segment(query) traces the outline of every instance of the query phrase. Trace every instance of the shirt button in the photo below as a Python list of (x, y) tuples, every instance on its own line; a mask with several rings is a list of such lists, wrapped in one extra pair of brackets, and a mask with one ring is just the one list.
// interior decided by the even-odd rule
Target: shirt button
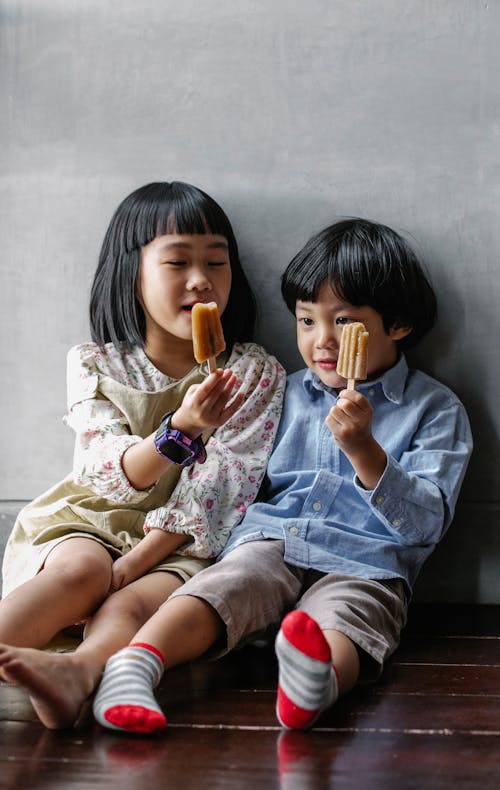
[(322, 506), (321, 502), (317, 501), (313, 503), (312, 507), (314, 511), (320, 511), (322, 507)]
[(376, 498), (376, 504), (381, 505), (385, 502), (385, 496), (383, 495), (378, 495)]
[(400, 519), (396, 519), (392, 522), (393, 524), (393, 526), (398, 527), (401, 525), (401, 521)]
[(298, 529), (298, 528), (294, 526), (290, 528), (290, 534), (295, 535), (297, 535), (299, 530)]

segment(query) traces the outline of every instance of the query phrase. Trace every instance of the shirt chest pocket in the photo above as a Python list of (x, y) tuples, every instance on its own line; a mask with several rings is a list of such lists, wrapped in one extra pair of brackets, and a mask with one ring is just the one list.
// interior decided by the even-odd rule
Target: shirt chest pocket
[(301, 516), (305, 518), (322, 519), (326, 519), (338, 510), (339, 505), (345, 497), (345, 481), (338, 475), (328, 471), (322, 470), (317, 472), (311, 485), (308, 494), (305, 499)]

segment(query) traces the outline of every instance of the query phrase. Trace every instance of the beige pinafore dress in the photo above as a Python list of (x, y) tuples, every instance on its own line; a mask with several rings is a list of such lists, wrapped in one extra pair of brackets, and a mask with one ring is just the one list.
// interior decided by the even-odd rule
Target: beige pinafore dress
[[(97, 495), (90, 489), (75, 483), (70, 475), (21, 510), (8, 540), (3, 561), (3, 598), (13, 589), (37, 574), (42, 567), (48, 554), (58, 543), (73, 536), (84, 536), (101, 542), (115, 558), (126, 553), (144, 537), (143, 527), (147, 513), (165, 504), (171, 496), (182, 471), (181, 467), (170, 465), (155, 486), (142, 501), (132, 504), (117, 504)], [(178, 408), (188, 387), (203, 380), (207, 376), (201, 367), (196, 367), (182, 380), (173, 382), (160, 391), (146, 392), (121, 384), (110, 377), (102, 375), (95, 377), (95, 388), (87, 391), (87, 398), (102, 397), (112, 402), (126, 417), (131, 434), (145, 438), (158, 428), (162, 415)], [(167, 560), (154, 568), (174, 571), (186, 580), (212, 561), (172, 553)], [(203, 434), (205, 442), (214, 431), (210, 430)], [(223, 366), (227, 358), (218, 358), (218, 365)]]

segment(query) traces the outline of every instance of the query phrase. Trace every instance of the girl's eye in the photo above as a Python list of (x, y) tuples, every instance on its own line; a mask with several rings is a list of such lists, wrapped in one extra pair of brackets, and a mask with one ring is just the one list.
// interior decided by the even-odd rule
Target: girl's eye
[(313, 319), (312, 319), (308, 317), (303, 317), (298, 319), (299, 323), (303, 323), (305, 327), (306, 326), (309, 327), (313, 325), (314, 323)]
[(210, 266), (224, 266), (228, 264), (228, 261), (227, 261), (221, 260), (223, 261), (209, 261), (208, 264)]
[(352, 323), (354, 319), (352, 319), (346, 316), (338, 316), (336, 319), (336, 324), (341, 325)]
[(186, 261), (180, 260), (167, 260), (166, 263), (173, 266), (182, 266), (186, 264)]

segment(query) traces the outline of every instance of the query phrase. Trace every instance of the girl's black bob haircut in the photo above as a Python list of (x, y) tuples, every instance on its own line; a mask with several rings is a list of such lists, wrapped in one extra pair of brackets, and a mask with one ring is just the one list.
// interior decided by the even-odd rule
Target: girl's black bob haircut
[(290, 263), (283, 275), (281, 284), (283, 297), (290, 311), (295, 314), (297, 300), (314, 302), (322, 285), (328, 281), (339, 298), (355, 306), (369, 305), (381, 315), (386, 333), (392, 328), (411, 327), (411, 332), (397, 343), (401, 351), (413, 347), (434, 325), (437, 314), (436, 296), (430, 282), (410, 245), (396, 232), (384, 225), (358, 218), (349, 218), (337, 222), (312, 237)]
[(104, 239), (91, 291), (90, 304), (90, 322), (92, 339), (100, 345), (111, 342), (118, 348), (122, 344), (129, 348), (136, 346), (145, 347), (145, 318), (143, 310), (136, 297), (136, 288), (140, 269), (141, 249), (160, 234), (217, 234), (227, 238), (232, 276), (230, 295), (221, 320), (228, 349), (235, 343), (252, 340), (256, 314), (255, 299), (240, 262), (236, 240), (229, 220), (222, 208), (206, 193), (194, 186), (181, 182), (154, 182), (137, 189), (122, 201), (111, 220)]

